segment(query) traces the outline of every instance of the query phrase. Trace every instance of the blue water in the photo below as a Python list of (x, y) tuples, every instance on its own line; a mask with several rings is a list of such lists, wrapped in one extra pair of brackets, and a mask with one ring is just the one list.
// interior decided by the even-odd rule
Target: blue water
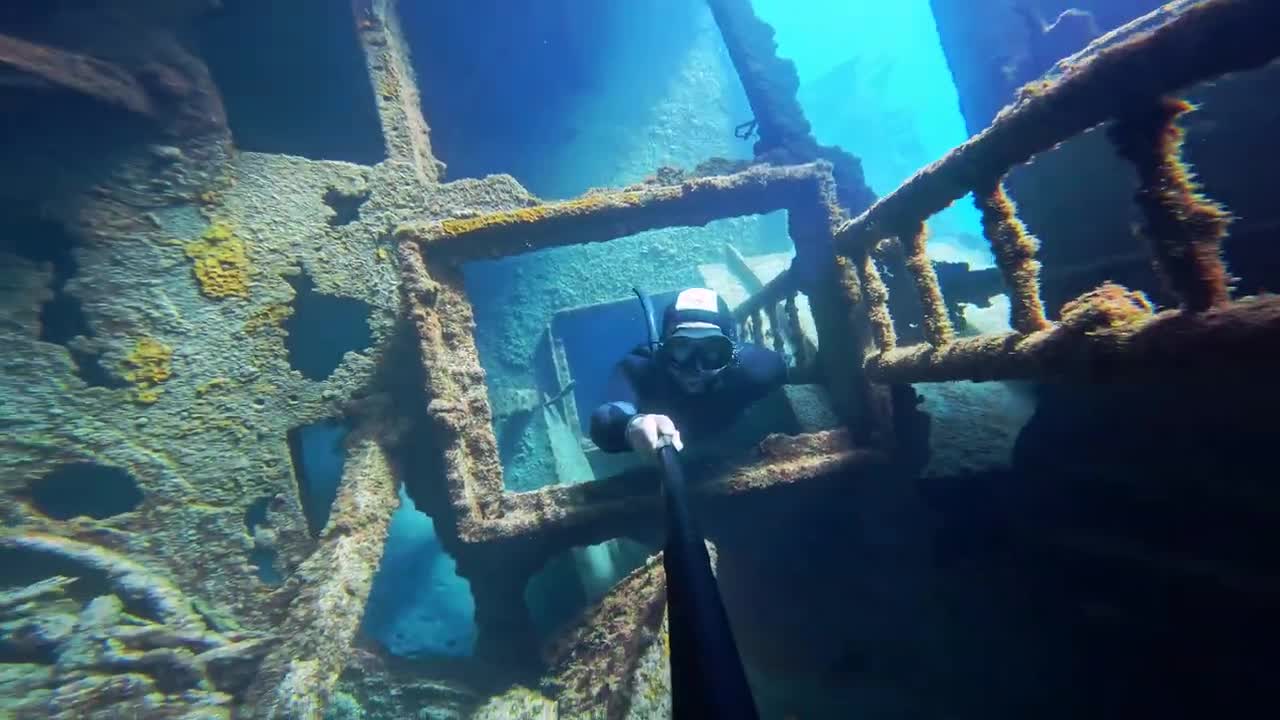
[[(880, 3), (839, 0), (754, 0), (757, 14), (775, 28), (779, 55), (794, 61), (801, 82), (799, 97), (819, 142), (843, 147), (861, 159), (867, 183), (877, 194), (886, 194), (917, 171), (968, 138), (956, 90), (944, 56), (928, 0), (901, 0)], [(970, 202), (961, 202), (929, 221), (935, 235), (962, 236), (958, 244), (977, 255), (990, 252), (981, 235), (980, 215)]]
[(456, 574), (456, 564), (441, 546), (432, 519), (418, 510), (402, 490), (400, 507), (393, 516), (386, 550), (374, 582), (364, 621), (364, 631), (392, 653), (403, 656), (464, 656), (471, 653), (475, 642), (474, 605), (467, 582)]

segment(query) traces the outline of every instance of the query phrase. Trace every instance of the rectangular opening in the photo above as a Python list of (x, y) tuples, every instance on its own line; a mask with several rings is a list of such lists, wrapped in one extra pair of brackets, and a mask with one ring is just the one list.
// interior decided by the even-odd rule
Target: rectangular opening
[(222, 95), (236, 146), (242, 150), (294, 155), (315, 160), (336, 160), (372, 165), (385, 159), (386, 153), (373, 90), (355, 28), (355, 20), (349, 0), (223, 0), (220, 9), (200, 24), (199, 46)]
[[(634, 399), (641, 411), (659, 411), (671, 398), (627, 397), (628, 384), (616, 368), (629, 353), (647, 344), (646, 322), (631, 287), (639, 286), (651, 295), (659, 330), (663, 313), (682, 289), (707, 288), (717, 292), (731, 311), (789, 267), (794, 254), (785, 211), (717, 220), (702, 227), (680, 227), (649, 231), (605, 242), (568, 246), (463, 264), (467, 294), (475, 311), (477, 348), (484, 369), (506, 489), (522, 492), (553, 484), (569, 484), (610, 477), (636, 464), (630, 452), (606, 452), (591, 440), (591, 416), (599, 406), (614, 401)], [(693, 399), (683, 395), (670, 412), (688, 441), (685, 452), (704, 457), (747, 458), (756, 444), (771, 431), (789, 434), (816, 429), (812, 418), (823, 417), (834, 427), (834, 414), (813, 411), (826, 402), (821, 388), (814, 386), (799, 394), (784, 386), (788, 373), (774, 372), (777, 382), (759, 379), (744, 367), (794, 366), (805, 354), (795, 352), (786, 305), (779, 301), (758, 334), (734, 324), (738, 352), (723, 385)], [(816, 330), (805, 296), (798, 296), (794, 313), (810, 355), (817, 344)], [(675, 392), (666, 367), (642, 360), (646, 375), (665, 393)], [(773, 390), (744, 401), (732, 397), (739, 385)]]
[(342, 421), (335, 419), (327, 419), (291, 429), (288, 434), (288, 441), (299, 492), (310, 535), (318, 537), (328, 521), (332, 505), (336, 499), (346, 458), (343, 444), (349, 429)]

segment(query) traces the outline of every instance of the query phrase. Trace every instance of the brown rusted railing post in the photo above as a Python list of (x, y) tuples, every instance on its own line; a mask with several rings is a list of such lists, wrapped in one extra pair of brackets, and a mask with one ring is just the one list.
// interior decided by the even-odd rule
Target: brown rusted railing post
[(751, 341), (757, 345), (764, 346), (765, 342), (764, 335), (764, 314), (762, 309), (758, 309), (752, 314), (750, 327), (751, 331)]
[(1016, 330), (1027, 335), (1050, 327), (1042, 303), (1039, 282), (1040, 264), (1035, 258), (1039, 245), (1037, 239), (1028, 232), (1016, 213), (1016, 207), (1005, 191), (1002, 182), (997, 181), (988, 186), (975, 188), (975, 203), (981, 212), (984, 233), (992, 248), (997, 264), (1010, 291), (1010, 324)]
[(785, 354), (785, 339), (776, 301), (767, 305), (767, 311), (768, 317), (772, 331), (772, 347), (774, 351), (780, 354)]
[(888, 291), (881, 278), (868, 248), (864, 248), (855, 261), (855, 267), (859, 284), (863, 290), (863, 294), (876, 348), (882, 353), (896, 349), (896, 334), (888, 305)]
[(809, 360), (806, 345), (806, 340), (800, 320), (796, 297), (794, 292), (787, 295), (784, 305), (785, 315), (787, 319), (786, 324), (787, 331), (792, 341), (793, 351), (796, 367), (804, 367)]
[(1185, 133), (1178, 124), (1179, 118), (1195, 108), (1187, 101), (1166, 96), (1147, 110), (1122, 117), (1111, 129), (1110, 136), (1119, 154), (1131, 162), (1137, 170), (1141, 183), (1135, 198), (1145, 218), (1144, 233), (1150, 243), (1158, 271), (1186, 310), (1200, 312), (1230, 302), (1229, 279), (1221, 254), (1221, 245), (1232, 219), (1223, 206), (1205, 197), (1182, 158), (1182, 149)]
[(929, 343), (935, 347), (943, 347), (953, 340), (953, 331), (935, 271), (926, 250), (928, 231), (925, 221), (919, 221), (915, 225), (905, 229), (899, 236), (906, 253), (906, 263), (919, 296), (922, 308), (924, 334)]

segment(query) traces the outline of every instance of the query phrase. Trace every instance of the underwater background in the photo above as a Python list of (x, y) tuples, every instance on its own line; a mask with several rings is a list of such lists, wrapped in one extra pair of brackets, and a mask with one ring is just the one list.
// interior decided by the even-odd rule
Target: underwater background
[[(1258, 0), (1161, 3), (1150, 0), (468, 0), (53, 0), (0, 7), (0, 718), (434, 718), (669, 717), (666, 641), (657, 486), (640, 460), (603, 454), (589, 439), (590, 411), (607, 400), (614, 363), (646, 335), (633, 287), (648, 289), (660, 311), (683, 287), (711, 287), (737, 307), (799, 263), (795, 200), (717, 209), (696, 221), (563, 223), (540, 235), (523, 224), (551, 203), (588, 215), (610, 187), (641, 203), (709, 177), (751, 177), (753, 164), (824, 166), (841, 221), (854, 218), (1068, 68), (1054, 63), (1150, 12), (1152, 26), (1204, 6), (1257, 13), (1260, 38), (1280, 31), (1280, 13)], [(821, 292), (797, 294), (758, 336), (808, 374), (759, 404), (714, 442), (687, 454), (694, 481), (729, 488), (699, 507), (716, 550), (717, 577), (762, 718), (1205, 717), (1267, 710), (1279, 639), (1272, 616), (1280, 596), (1273, 452), (1280, 387), (1269, 375), (1196, 373), (1103, 383), (1091, 377), (883, 384), (893, 417), (884, 461), (860, 464), (884, 439), (831, 377), (858, 376), (868, 348), (835, 333)], [(1039, 286), (1049, 321), (1078, 296), (1111, 281), (1141, 294), (1144, 308), (1178, 309), (1179, 296), (1153, 266), (1134, 198), (1141, 180), (1101, 130), (1078, 135), (1010, 171), (1004, 182), (1027, 229), (1038, 238)], [(1183, 157), (1205, 193), (1235, 217), (1221, 249), (1234, 297), (1263, 296), (1280, 285), (1274, 164), (1280, 160), (1280, 69), (1264, 63), (1190, 88)], [(958, 337), (1010, 332), (1011, 303), (979, 209), (969, 196), (929, 218), (928, 258)], [(877, 258), (900, 348), (927, 341), (930, 328), (907, 265)], [(1261, 362), (1278, 338), (1271, 318), (1248, 336)], [(1186, 50), (1207, 57), (1230, 44), (1206, 22), (1208, 40)], [(517, 227), (513, 240), (487, 235), (488, 223)], [(780, 481), (738, 482), (743, 468)]]

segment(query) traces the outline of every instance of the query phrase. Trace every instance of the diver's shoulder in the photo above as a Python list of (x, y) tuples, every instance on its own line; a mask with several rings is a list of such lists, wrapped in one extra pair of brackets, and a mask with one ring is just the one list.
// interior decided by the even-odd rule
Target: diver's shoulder
[(634, 368), (642, 367), (647, 368), (653, 365), (655, 361), (653, 351), (646, 345), (637, 345), (623, 356), (619, 363), (625, 367)]
[(656, 362), (650, 349), (646, 346), (638, 346), (622, 357), (618, 362), (618, 366), (625, 376), (634, 383), (650, 376), (655, 372)]
[(739, 347), (737, 369), (745, 381), (752, 384), (767, 385), (780, 384), (784, 381), (786, 374), (786, 368), (785, 361), (780, 354), (772, 350), (753, 344), (743, 344)]

